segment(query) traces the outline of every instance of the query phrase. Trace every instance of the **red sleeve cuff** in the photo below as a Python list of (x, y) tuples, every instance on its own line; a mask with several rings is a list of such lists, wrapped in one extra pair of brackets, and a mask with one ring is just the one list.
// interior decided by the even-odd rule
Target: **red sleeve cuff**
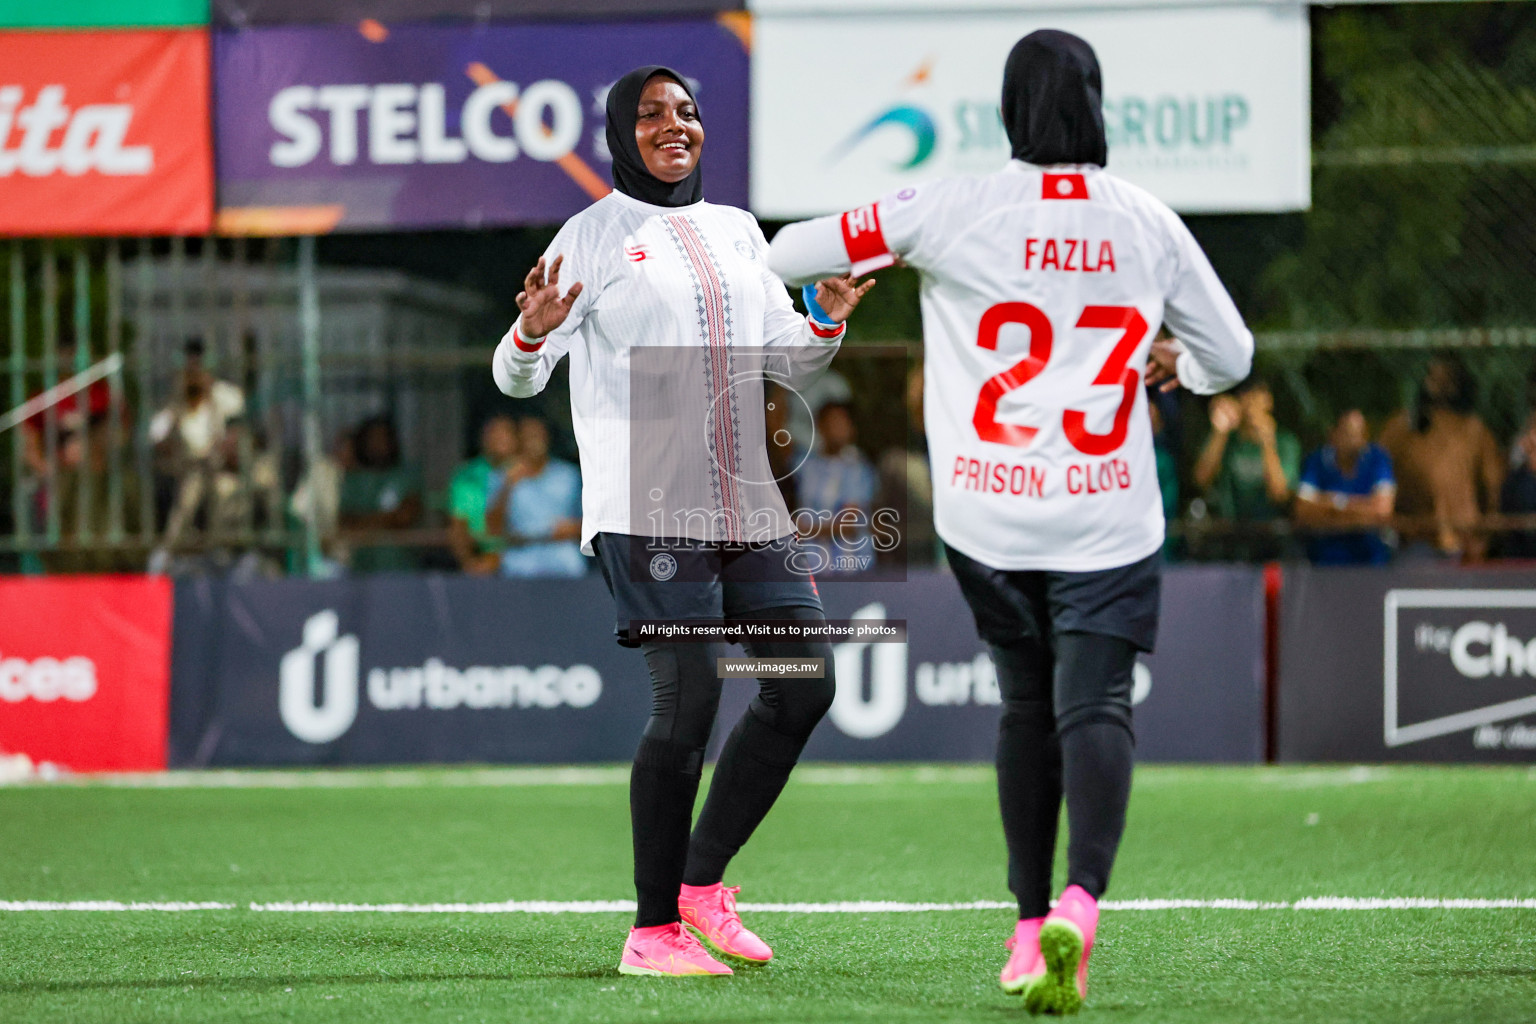
[(522, 338), (516, 328), (514, 327), (512, 334), (513, 341), (518, 350), (525, 352), (532, 353), (539, 351), (543, 344), (545, 339), (541, 338), (534, 343), (528, 343)]
[(830, 328), (807, 316), (807, 322), (813, 334), (818, 338), (829, 339), (841, 336), (846, 329), (846, 322), (838, 324)]

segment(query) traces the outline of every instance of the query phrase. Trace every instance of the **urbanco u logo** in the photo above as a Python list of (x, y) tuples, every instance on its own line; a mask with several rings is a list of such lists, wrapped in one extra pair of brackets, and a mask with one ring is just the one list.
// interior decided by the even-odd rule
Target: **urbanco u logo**
[(281, 660), (279, 676), (279, 711), (285, 726), (299, 739), (316, 744), (328, 743), (340, 737), (352, 726), (357, 714), (359, 694), (359, 641), (355, 635), (339, 635), (339, 615), (333, 610), (327, 609), (313, 615), (304, 623), (301, 646), (286, 653)]
[[(901, 721), (907, 706), (907, 647), (905, 643), (872, 643), (853, 641), (834, 645), (834, 662), (838, 684), (829, 717), (844, 734), (857, 739), (873, 739), (886, 734)], [(856, 620), (885, 620), (885, 606), (877, 602), (860, 607), (851, 617)], [(868, 647), (868, 699), (865, 699), (865, 651)]]

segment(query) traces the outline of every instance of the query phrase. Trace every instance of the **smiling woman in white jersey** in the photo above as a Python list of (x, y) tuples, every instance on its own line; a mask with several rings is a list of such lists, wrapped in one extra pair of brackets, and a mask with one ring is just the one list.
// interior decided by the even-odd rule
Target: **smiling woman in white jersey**
[[(936, 529), (996, 665), (1003, 701), (997, 760), (1000, 804), (1019, 916), (1001, 983), (1033, 1012), (1075, 1012), (1087, 994), (1087, 966), (1102, 896), (1123, 830), (1133, 763), (1130, 694), (1135, 657), (1155, 643), (1164, 524), (1143, 381), (1173, 376), (1197, 394), (1221, 391), (1248, 375), (1253, 339), (1203, 253), (1177, 215), (1148, 193), (1107, 173), (1100, 67), (1088, 43), (1065, 32), (1034, 32), (1015, 45), (1005, 69), (1001, 109), (1015, 159), (991, 176), (943, 180), (903, 190), (859, 210), (783, 228), (770, 250), (770, 266), (792, 284), (836, 272), (864, 273), (901, 260), (920, 272), (925, 352), (925, 420), (932, 462)], [(1051, 868), (1063, 796), (1069, 820), (1068, 887), (1051, 911)], [(1161, 322), (1181, 341), (1153, 343)]]
[(846, 318), (870, 285), (836, 277), (817, 286), (825, 323), (797, 315), (783, 285), (766, 268), (767, 243), (749, 212), (703, 202), (699, 157), (705, 135), (694, 98), (680, 73), (650, 65), (618, 79), (607, 95), (607, 131), (616, 190), (567, 222), (524, 282), (519, 318), (497, 349), (493, 371), (501, 391), (520, 398), (542, 391), (558, 358), (569, 352), (573, 419), (583, 475), (582, 550), (597, 557), (616, 604), (619, 642), (642, 648), (652, 681), (654, 705), (636, 754), (630, 786), (638, 912), (621, 956), (620, 973), (659, 976), (731, 974), (686, 930), (689, 925), (719, 953), (755, 963), (771, 959), (770, 947), (743, 927), (722, 874), (771, 807), (834, 693), (830, 644), (756, 639), (748, 646), (752, 657), (821, 658), (824, 679), (760, 679), (760, 691), (725, 743), (697, 827), (689, 831), (704, 755), (722, 689), (716, 666), (725, 644), (644, 642), (641, 623), (669, 620), (822, 620), (821, 604), (767, 465), (762, 376), (776, 366), (777, 378), (794, 386), (821, 372), (838, 349)]

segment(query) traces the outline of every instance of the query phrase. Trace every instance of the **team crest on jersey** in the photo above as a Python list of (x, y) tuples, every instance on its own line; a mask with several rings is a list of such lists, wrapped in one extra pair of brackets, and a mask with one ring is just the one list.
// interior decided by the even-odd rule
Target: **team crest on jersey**
[(678, 567), (677, 559), (669, 553), (662, 552), (657, 554), (651, 559), (649, 567), (651, 575), (658, 581), (666, 581), (671, 579), (677, 571)]
[(755, 248), (747, 240), (737, 240), (734, 244), (736, 251), (744, 258), (751, 261), (755, 261), (757, 257)]

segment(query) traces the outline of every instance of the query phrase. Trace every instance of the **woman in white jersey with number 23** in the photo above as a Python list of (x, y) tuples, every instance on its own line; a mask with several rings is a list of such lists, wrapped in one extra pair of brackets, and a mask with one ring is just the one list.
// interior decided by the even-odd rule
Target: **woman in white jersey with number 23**
[[(1198, 244), (1172, 210), (1142, 190), (1107, 173), (1100, 65), (1084, 39), (1046, 29), (1019, 40), (1005, 65), (1001, 108), (1014, 159), (992, 175), (941, 180), (898, 192), (859, 210), (786, 227), (770, 247), (770, 266), (792, 285), (842, 272), (866, 273), (900, 260), (920, 272), (925, 354), (925, 418), (934, 484), (935, 528), (994, 660), (1004, 701), (997, 755), (999, 799), (1019, 915), (1000, 982), (1034, 1013), (1074, 1013), (1083, 1003), (1098, 911), (1125, 823), (1133, 760), (1130, 694), (1136, 652), (1153, 650), (1164, 526), (1143, 382), (1177, 382), (1202, 395), (1227, 389), (1249, 373), (1253, 339)], [(1068, 886), (1051, 909), (1051, 871), (1062, 799), (1069, 813)], [(1179, 341), (1153, 343), (1162, 322)]]
[(569, 352), (573, 419), (583, 475), (583, 550), (596, 555), (617, 607), (615, 632), (623, 644), (641, 647), (651, 676), (653, 704), (631, 771), (631, 810), (638, 909), (618, 966), (621, 973), (652, 976), (729, 975), (733, 970), (699, 945), (694, 932), (721, 955), (760, 964), (773, 956), (769, 946), (743, 926), (723, 877), (727, 864), (770, 809), (833, 695), (833, 654), (827, 641), (757, 640), (745, 644), (751, 657), (821, 658), (824, 678), (760, 679), (760, 692), (724, 743), (698, 824), (689, 831), (705, 751), (722, 692), (716, 659), (727, 654), (725, 643), (648, 641), (645, 625), (680, 620), (726, 623), (754, 620), (824, 623), (820, 600), (766, 459), (762, 373), (773, 363), (787, 384), (804, 383), (826, 368), (839, 346), (848, 315), (871, 285), (834, 275), (817, 287), (823, 322), (797, 314), (782, 283), (766, 268), (767, 243), (749, 212), (703, 202), (699, 158), (705, 134), (694, 97), (681, 73), (648, 65), (619, 78), (607, 95), (607, 133), (616, 190), (567, 222), (527, 278), (517, 301), (522, 314), (497, 348), (493, 367), (501, 391), (520, 398), (542, 391), (556, 362)]

